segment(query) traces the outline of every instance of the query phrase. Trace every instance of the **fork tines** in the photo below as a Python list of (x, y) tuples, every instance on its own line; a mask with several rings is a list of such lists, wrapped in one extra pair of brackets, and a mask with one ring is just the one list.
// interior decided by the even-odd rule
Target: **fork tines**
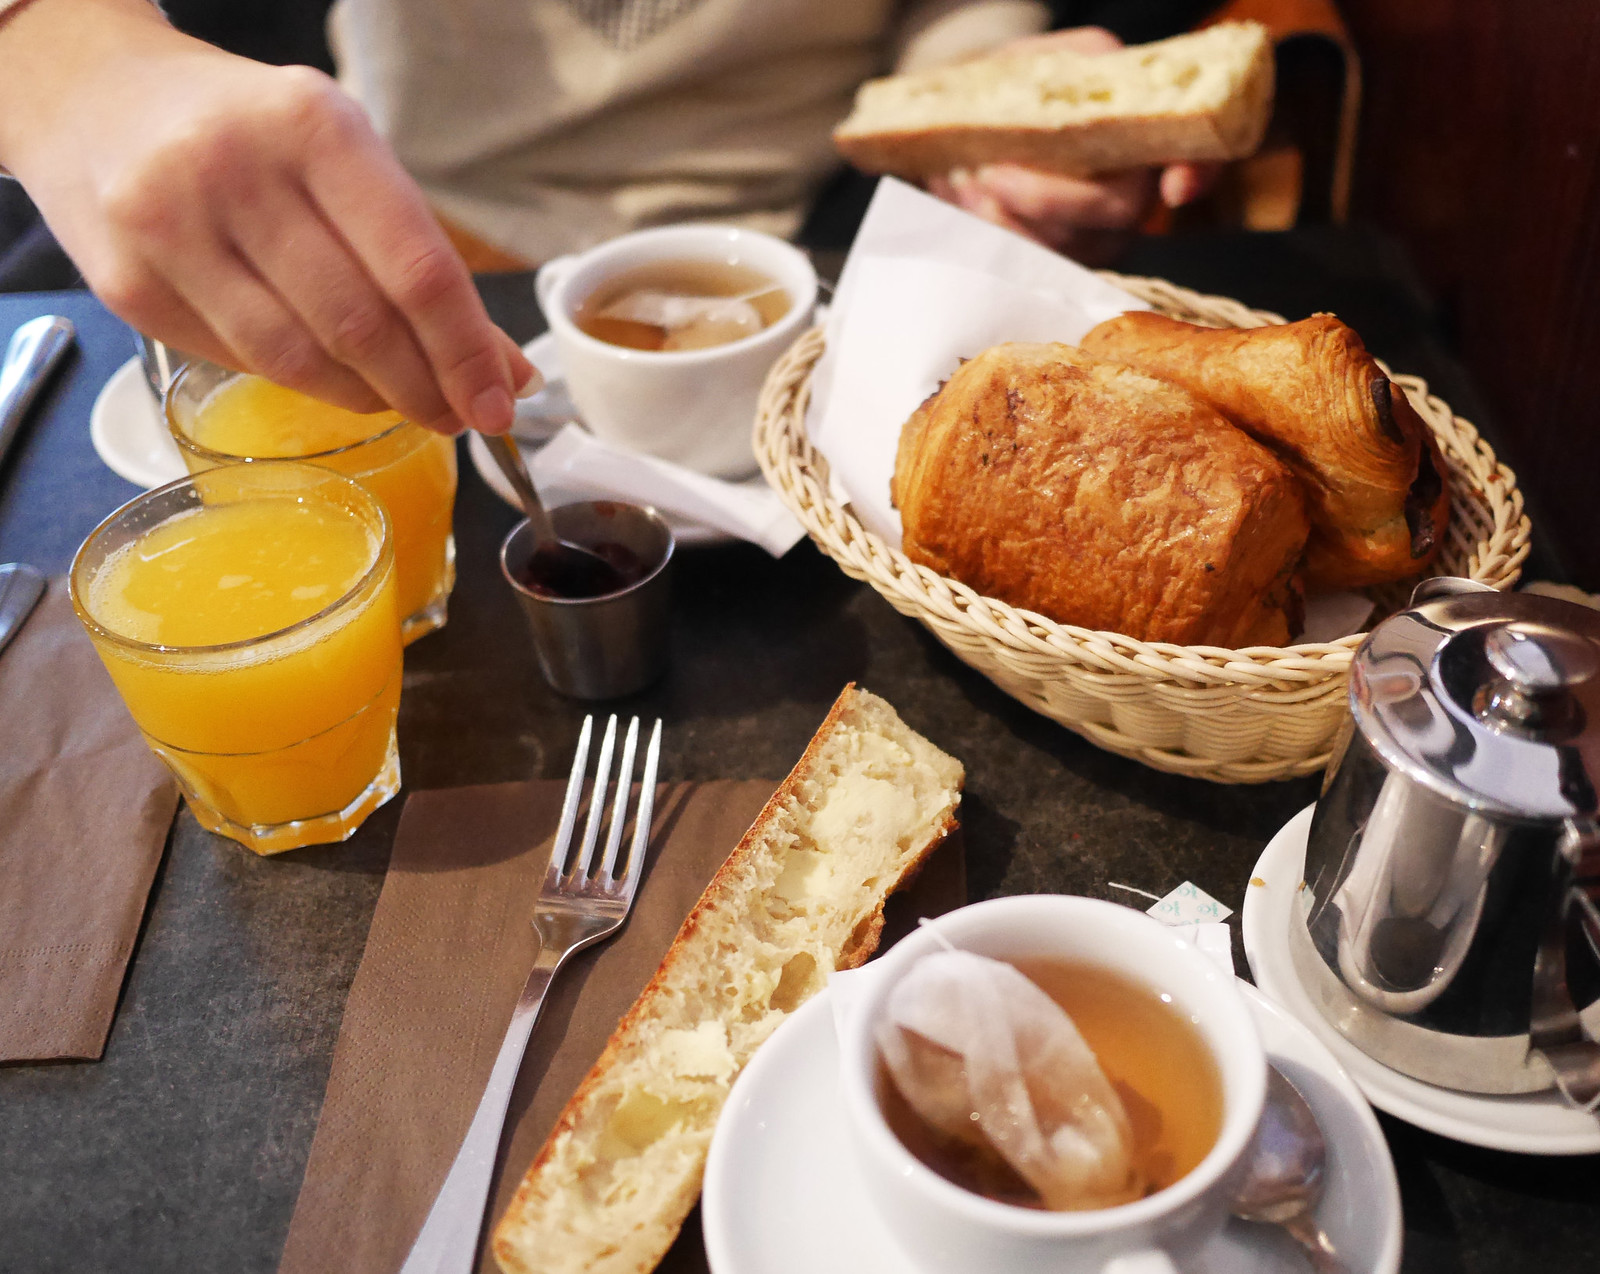
[[(568, 859), (586, 775), (594, 718), (586, 715), (580, 734), (562, 808), (561, 819), (547, 876), (547, 885), (578, 889), (590, 881), (607, 893), (617, 888), (618, 851), (626, 824), (641, 720), (634, 716), (627, 729), (608, 819), (606, 793), (613, 782), (612, 765), (619, 719), (614, 713), (609, 719), (600, 746), (582, 839), (569, 865)], [(631, 892), (642, 870), (651, 819), (659, 758), (662, 723), (658, 717), (655, 722), (645, 755), (638, 807), (633, 816), (634, 830), (622, 879), (623, 892)], [(598, 868), (591, 874), (595, 849), (604, 823), (607, 835)]]

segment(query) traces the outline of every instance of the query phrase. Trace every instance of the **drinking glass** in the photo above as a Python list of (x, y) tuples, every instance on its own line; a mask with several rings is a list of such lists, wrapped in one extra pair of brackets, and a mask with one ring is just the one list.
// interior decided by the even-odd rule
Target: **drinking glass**
[[(199, 823), (262, 854), (344, 839), (400, 788), (396, 723), (401, 684), (401, 639), (390, 521), (379, 501), (360, 484), (326, 469), (289, 461), (220, 467), (155, 489), (120, 507), (96, 528), (78, 551), (70, 571), (71, 602), (147, 743), (174, 773)], [(191, 633), (229, 634), (216, 644), (170, 644), (174, 622)], [(227, 611), (240, 589), (267, 599), (245, 615)], [(288, 519), (305, 517), (298, 540), (290, 540)]]
[[(392, 519), (399, 604), (406, 644), (444, 625), (456, 572), (451, 516), (458, 477), (454, 442), (388, 412), (371, 415), (372, 434), (332, 448), (272, 435), (272, 423), (260, 421), (262, 435), (253, 445), (239, 446), (238, 441), (249, 441), (250, 421), (235, 421), (235, 447), (224, 451), (196, 440), (207, 436), (207, 412), (216, 410), (218, 392), (251, 380), (282, 394), (268, 382), (196, 359), (180, 370), (167, 391), (165, 408), (168, 426), (191, 474), (217, 465), (271, 459), (293, 459), (324, 466), (356, 479), (380, 498)], [(300, 440), (316, 437), (319, 427), (348, 414), (310, 398), (296, 395), (295, 436)]]

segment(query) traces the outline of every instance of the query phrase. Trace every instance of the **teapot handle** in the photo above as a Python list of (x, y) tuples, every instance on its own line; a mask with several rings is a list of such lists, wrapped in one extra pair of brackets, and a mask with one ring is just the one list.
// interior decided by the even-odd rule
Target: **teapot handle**
[(1590, 820), (1568, 822), (1556, 857), (1554, 903), (1536, 956), (1532, 990), (1530, 1047), (1540, 1052), (1554, 1069), (1558, 1088), (1569, 1105), (1588, 1112), (1600, 1109), (1600, 1043), (1587, 1037), (1568, 984), (1566, 955), (1572, 922), (1589, 926), (1591, 937), (1600, 941), (1600, 915), (1591, 894), (1600, 890), (1600, 829)]

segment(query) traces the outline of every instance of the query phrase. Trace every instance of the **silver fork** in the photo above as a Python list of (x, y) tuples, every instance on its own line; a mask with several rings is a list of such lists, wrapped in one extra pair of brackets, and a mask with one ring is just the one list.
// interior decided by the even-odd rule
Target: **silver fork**
[(661, 721), (656, 720), (647, 749), (631, 846), (622, 878), (616, 878), (617, 857), (628, 808), (640, 722), (634, 717), (625, 737), (607, 837), (597, 871), (590, 872), (602, 822), (617, 729), (617, 716), (611, 716), (602, 741), (582, 841), (569, 868), (568, 858), (579, 810), (594, 719), (587, 716), (581, 730), (550, 861), (532, 921), (540, 940), (539, 954), (517, 1004), (487, 1086), (465, 1138), (400, 1274), (468, 1274), (472, 1269), (507, 1106), (529, 1038), (551, 981), (570, 955), (618, 931), (629, 913), (642, 872), (652, 813), (660, 747)]

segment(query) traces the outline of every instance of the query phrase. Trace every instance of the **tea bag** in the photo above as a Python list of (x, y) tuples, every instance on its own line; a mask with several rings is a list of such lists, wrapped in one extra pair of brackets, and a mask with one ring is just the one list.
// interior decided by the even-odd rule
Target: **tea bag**
[(762, 317), (749, 298), (756, 295), (727, 297), (678, 294), (652, 288), (643, 288), (628, 293), (602, 310), (598, 317), (623, 320), (662, 328), (664, 335), (662, 350), (697, 349), (729, 343), (759, 332), (763, 326)]
[(874, 1035), (894, 1082), (913, 1109), (934, 1129), (961, 1144), (992, 1150), (1054, 1210), (1079, 1210), (1112, 1206), (1141, 1198), (1145, 1183), (1134, 1161), (1131, 1128), (1123, 1105), (1067, 1012), (1014, 966), (966, 951), (948, 950), (922, 957), (894, 988)]

